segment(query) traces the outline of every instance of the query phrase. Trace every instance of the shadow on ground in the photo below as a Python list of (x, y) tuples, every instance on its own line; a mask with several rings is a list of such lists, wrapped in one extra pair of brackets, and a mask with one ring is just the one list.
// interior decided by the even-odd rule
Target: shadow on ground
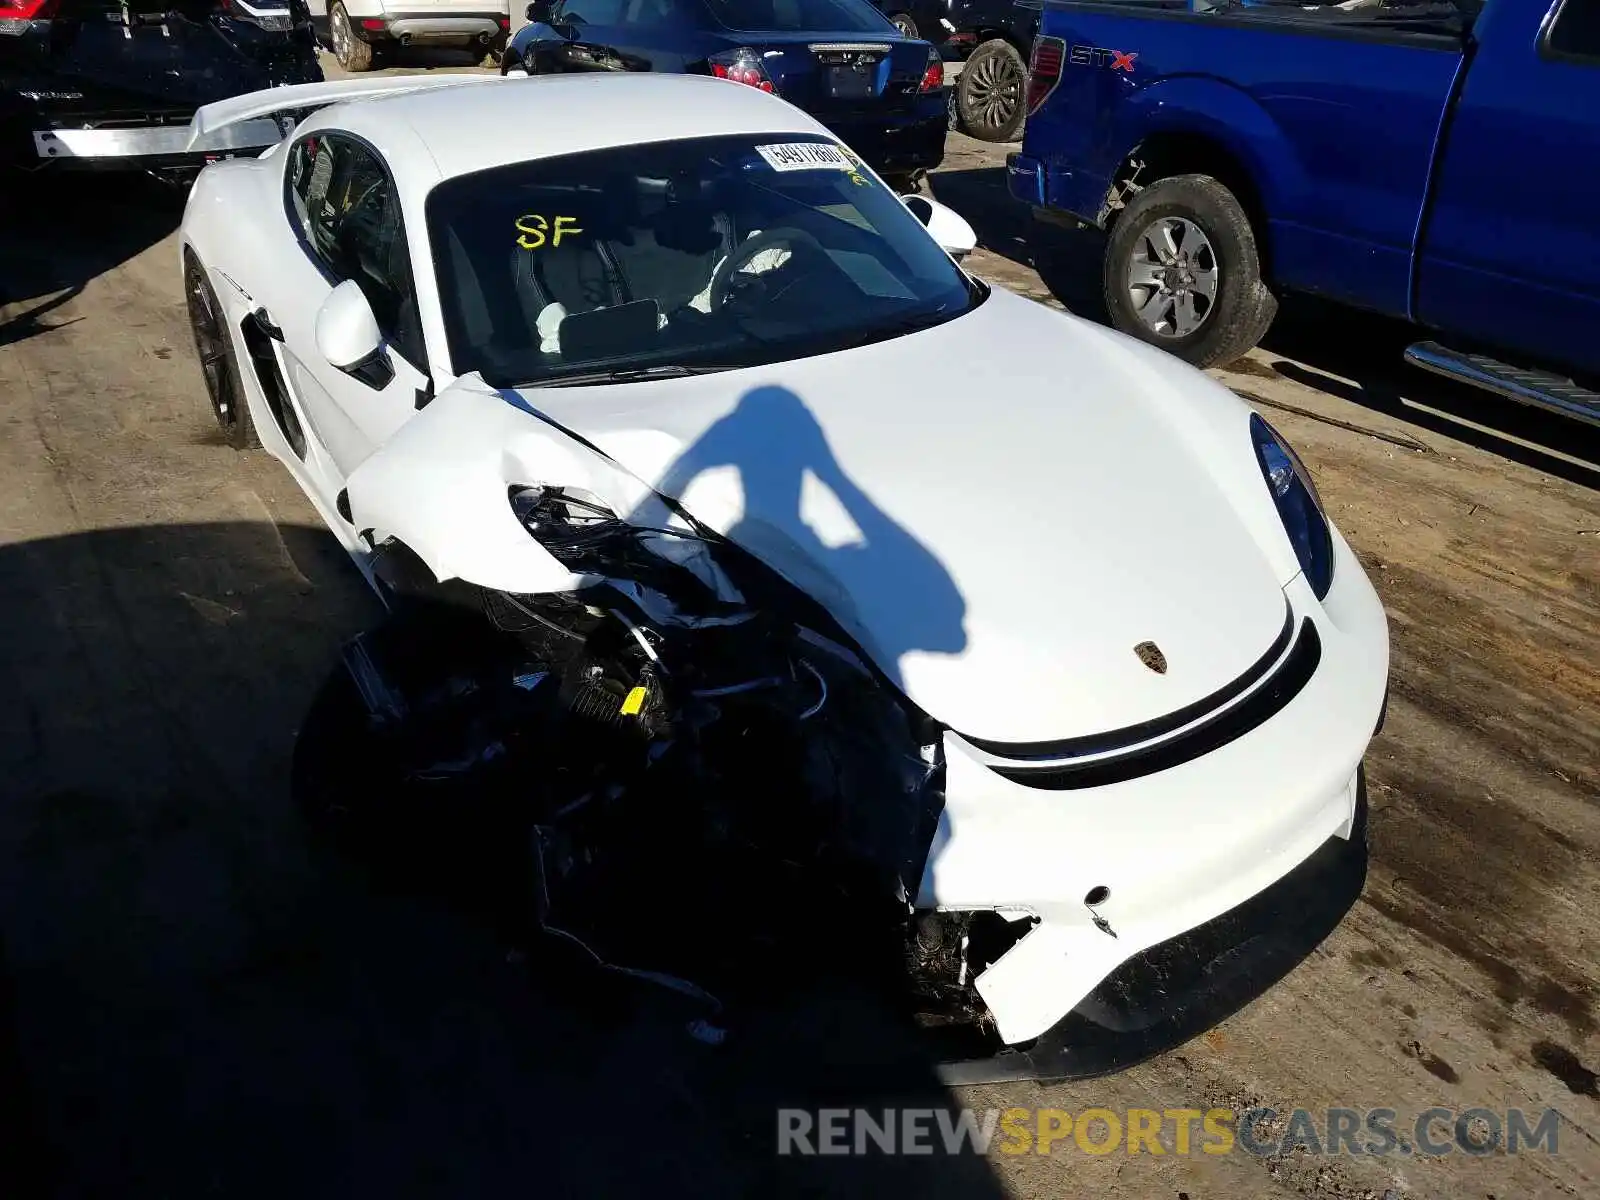
[[(1541, 447), (1600, 465), (1600, 433), (1582, 424), (1450, 383), (1403, 364), (1403, 349), (1422, 334), (1407, 324), (1305, 297), (1289, 297), (1261, 347), (1272, 358), (1270, 371), (1255, 360), (1244, 360), (1269, 376), (1285, 378), (1432, 432), (1443, 434), (1544, 472), (1591, 486), (1600, 486), (1600, 466), (1574, 465)], [(937, 173), (929, 179), (933, 196), (957, 209), (974, 226), (980, 247), (1037, 271), (1047, 288), (1068, 310), (1101, 323), (1109, 323), (1102, 291), (1103, 236), (1092, 230), (1070, 230), (1035, 221), (1027, 207), (1009, 197), (1003, 167)], [(1433, 414), (1416, 407), (1417, 403), (1439, 411)]]
[[(1429, 431), (1462, 441), (1539, 471), (1592, 487), (1600, 486), (1600, 430), (1424, 373), (1403, 363), (1404, 348), (1426, 334), (1404, 323), (1301, 296), (1286, 301), (1262, 345), (1277, 375)], [(1544, 447), (1581, 460), (1591, 466), (1576, 464), (1544, 451)]]
[(0, 1194), (89, 1196), (229, 1196), (594, 1194), (732, 1195), (903, 1194), (980, 1197), (1000, 1194), (983, 1160), (971, 1156), (808, 1158), (775, 1156), (779, 1105), (946, 1106), (948, 1094), (932, 1082), (899, 1081), (893, 1095), (841, 1088), (828, 1068), (843, 1044), (902, 1036), (862, 996), (797, 988), (788, 1008), (719, 1047), (694, 1040), (677, 1014), (643, 1008), (619, 1025), (560, 1002), (563, 981), (510, 961), (492, 926), (430, 892), (390, 885), (312, 843), (289, 802), (289, 762), (297, 728), (342, 639), (373, 621), (376, 609), (332, 537), (318, 530), (237, 523), (109, 530), (0, 548), (0, 655), (11, 681), (0, 704), (0, 917), (18, 1051), (0, 1053), (1, 1089), (10, 1133), (29, 1120), (42, 1131)]
[(977, 234), (979, 247), (1025, 266), (1032, 264), (1027, 239), (1028, 229), (1032, 221), (1029, 209), (1012, 198), (1007, 191), (1005, 168), (1001, 167), (985, 167), (965, 170), (942, 171), (929, 176), (925, 184), (934, 198), (954, 209), (967, 219)]
[(62, 319), (51, 315), (78, 295), (89, 282), (161, 241), (177, 228), (183, 212), (183, 190), (137, 174), (104, 175), (46, 171), (31, 175), (13, 171), (0, 177), (0, 220), (11, 233), (0, 245), (0, 307), (17, 305), (19, 310), (0, 318), (0, 349), (81, 319)]

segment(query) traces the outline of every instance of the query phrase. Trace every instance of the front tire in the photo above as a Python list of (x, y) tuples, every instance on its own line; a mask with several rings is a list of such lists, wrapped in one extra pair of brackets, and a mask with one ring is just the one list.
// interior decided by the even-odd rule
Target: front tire
[(347, 11), (343, 3), (335, 2), (330, 13), (330, 39), (336, 60), (343, 70), (354, 73), (364, 72), (372, 69), (374, 56), (372, 45), (356, 37)]
[(909, 13), (901, 12), (891, 15), (890, 20), (904, 37), (918, 39), (921, 35), (914, 19)]
[(967, 60), (956, 83), (956, 106), (962, 131), (986, 141), (1003, 142), (1014, 140), (1023, 126), (1025, 118), (1024, 97), (1027, 69), (1021, 53), (1007, 41), (997, 38), (981, 43)]
[(1103, 261), (1103, 292), (1113, 327), (1200, 367), (1223, 366), (1240, 358), (1266, 334), (1278, 305), (1264, 280), (1257, 241), (1247, 213), (1232, 192), (1213, 177), (1194, 174), (1165, 178), (1142, 189), (1115, 221)]
[(247, 401), (233, 344), (222, 308), (198, 259), (191, 253), (185, 255), (185, 291), (192, 332), (213, 414), (226, 444), (238, 451), (260, 446)]

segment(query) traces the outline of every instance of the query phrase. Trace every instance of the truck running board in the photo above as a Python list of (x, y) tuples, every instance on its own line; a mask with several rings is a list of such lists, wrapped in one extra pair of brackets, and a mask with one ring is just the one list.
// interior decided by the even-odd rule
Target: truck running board
[(1577, 385), (1572, 380), (1547, 372), (1517, 368), (1486, 356), (1453, 351), (1429, 340), (1412, 344), (1405, 352), (1406, 361), (1425, 370), (1490, 392), (1507, 399), (1600, 426), (1600, 394)]

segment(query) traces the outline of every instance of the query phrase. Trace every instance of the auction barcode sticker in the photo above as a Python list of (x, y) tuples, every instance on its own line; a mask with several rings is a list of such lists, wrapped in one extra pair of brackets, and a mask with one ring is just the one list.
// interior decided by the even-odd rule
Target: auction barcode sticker
[(816, 169), (854, 170), (855, 166), (836, 145), (819, 142), (761, 145), (756, 147), (759, 154), (775, 171), (786, 171)]

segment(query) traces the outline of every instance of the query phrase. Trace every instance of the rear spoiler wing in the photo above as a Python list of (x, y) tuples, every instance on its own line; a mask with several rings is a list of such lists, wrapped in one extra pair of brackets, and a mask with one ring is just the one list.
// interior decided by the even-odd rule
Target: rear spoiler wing
[(453, 87), (501, 81), (501, 77), (488, 73), (346, 79), (280, 86), (242, 94), (198, 108), (187, 125), (42, 130), (33, 132), (36, 154), (42, 160), (81, 160), (85, 165), (122, 160), (196, 161), (195, 166), (214, 158), (266, 150), (291, 134), (297, 120), (309, 111), (337, 103)]

